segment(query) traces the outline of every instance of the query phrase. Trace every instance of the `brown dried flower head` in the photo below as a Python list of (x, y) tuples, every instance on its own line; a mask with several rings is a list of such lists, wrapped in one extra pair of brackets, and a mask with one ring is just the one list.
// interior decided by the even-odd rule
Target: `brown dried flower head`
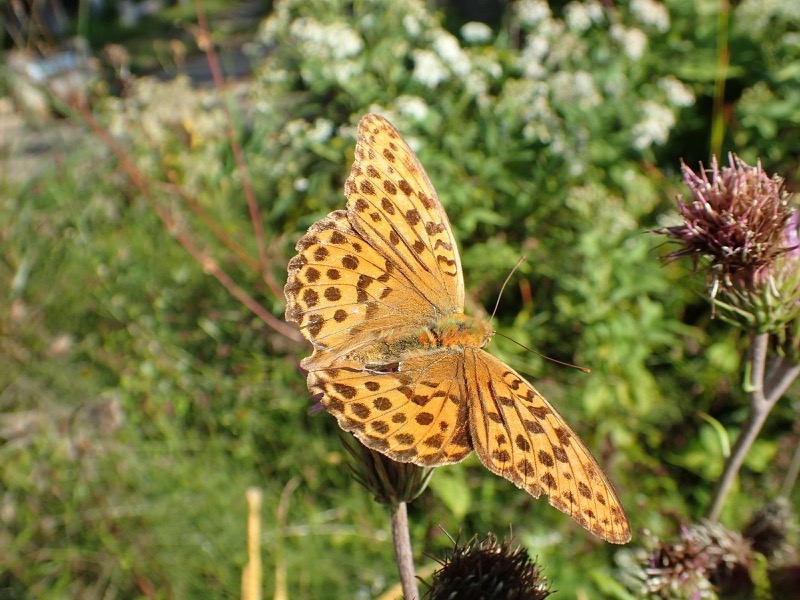
[(749, 575), (751, 546), (740, 534), (729, 530), (717, 523), (701, 522), (682, 529), (681, 536), (678, 541), (666, 542), (649, 555), (649, 566), (645, 570), (647, 578), (644, 587), (646, 592), (660, 598), (711, 598), (715, 597), (738, 598), (738, 594), (752, 589), (752, 582)]
[(442, 568), (435, 572), (428, 590), (423, 596), (426, 600), (442, 600), (456, 598), (463, 600), (543, 600), (551, 595), (550, 584), (541, 572), (536, 562), (530, 558), (526, 549), (522, 547), (512, 548), (509, 541), (500, 542), (490, 533), (481, 542), (475, 537), (463, 546), (456, 543), (451, 555), (441, 562)]

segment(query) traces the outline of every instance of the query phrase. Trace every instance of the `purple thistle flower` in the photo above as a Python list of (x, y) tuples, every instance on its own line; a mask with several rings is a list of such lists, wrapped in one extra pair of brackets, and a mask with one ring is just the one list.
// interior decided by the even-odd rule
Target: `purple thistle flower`
[(724, 318), (732, 323), (759, 332), (780, 332), (794, 319), (800, 316), (800, 222), (796, 206), (779, 175), (768, 177), (759, 163), (753, 168), (733, 154), (729, 154), (729, 165), (721, 168), (714, 156), (709, 170), (701, 168), (697, 174), (682, 162), (683, 178), (691, 193), (691, 200), (678, 196), (678, 206), (682, 224), (657, 230), (682, 246), (666, 258), (691, 257), (696, 270), (701, 261), (708, 269), (709, 296), (714, 307), (722, 310)]
[(790, 205), (783, 179), (776, 175), (770, 178), (763, 171), (760, 162), (754, 167), (748, 165), (734, 154), (729, 154), (729, 166), (720, 168), (716, 157), (712, 157), (711, 169), (696, 174), (683, 162), (682, 167), (685, 182), (693, 195), (690, 203), (679, 196), (677, 203), (684, 223), (660, 231), (683, 245), (681, 249), (669, 254), (670, 258), (691, 256), (697, 265), (699, 257), (707, 257), (715, 275), (715, 285), (748, 287), (761, 284), (778, 257), (798, 248), (797, 224), (794, 207)]

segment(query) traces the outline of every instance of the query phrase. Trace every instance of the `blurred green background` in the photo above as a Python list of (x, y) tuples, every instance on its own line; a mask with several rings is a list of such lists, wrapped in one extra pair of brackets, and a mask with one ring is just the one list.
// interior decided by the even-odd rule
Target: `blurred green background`
[[(592, 368), (589, 376), (546, 362), (499, 337), (491, 351), (530, 378), (579, 432), (615, 482), (640, 545), (644, 529), (665, 537), (703, 515), (723, 464), (726, 441), (734, 438), (746, 414), (740, 333), (711, 318), (701, 279), (688, 278), (688, 265), (660, 260), (670, 249), (650, 230), (676, 222), (680, 159), (692, 166), (729, 150), (795, 183), (800, 153), (800, 15), (795, 2), (690, 1), (429, 3), (419, 0), (283, 1), (275, 4), (205, 2), (209, 31), (230, 77), (221, 89), (193, 69), (206, 65), (192, 4), (173, 6), (124, 26), (114, 14), (89, 16), (83, 3), (67, 27), (89, 40), (91, 81), (83, 100), (141, 178), (138, 184), (69, 100), (52, 101), (50, 114), (25, 109), (10, 56), (23, 42), (6, 38), (0, 209), (0, 598), (238, 598), (246, 551), (246, 488), (262, 487), (265, 597), (373, 599), (396, 583), (388, 512), (352, 480), (332, 417), (308, 414), (311, 402), (297, 363), (309, 350), (266, 324), (210, 274), (209, 258), (265, 311), (282, 320), (286, 265), (306, 227), (346, 202), (341, 189), (353, 158), (355, 126), (365, 112), (381, 112), (407, 137), (436, 186), (461, 245), (470, 313), (491, 310), (504, 280), (520, 255), (528, 257), (501, 299), (496, 330), (553, 357)], [(594, 539), (560, 512), (487, 472), (474, 456), (459, 465), (437, 470), (427, 491), (408, 509), (416, 560), (422, 575), (452, 544), (443, 530), (465, 541), (474, 534), (513, 535), (544, 567), (560, 598), (634, 598), (619, 573), (619, 549)], [(794, 392), (771, 415), (722, 517), (735, 530), (778, 492), (798, 435)], [(256, 234), (245, 194), (248, 181), (255, 193), (264, 236)], [(29, 27), (24, 50), (39, 53), (52, 41)], [(246, 172), (237, 167), (236, 147), (242, 148)]]

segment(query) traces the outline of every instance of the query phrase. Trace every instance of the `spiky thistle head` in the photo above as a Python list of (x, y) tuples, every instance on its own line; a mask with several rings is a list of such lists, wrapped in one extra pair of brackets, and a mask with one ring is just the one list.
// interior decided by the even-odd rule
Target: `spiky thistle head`
[(543, 600), (551, 595), (550, 585), (535, 561), (530, 558), (526, 549), (520, 546), (513, 549), (509, 541), (500, 542), (491, 534), (479, 542), (475, 536), (465, 546), (456, 543), (450, 555), (439, 563), (443, 566), (434, 573), (431, 584), (423, 597), (427, 600), (447, 600), (457, 598), (462, 600)]
[(709, 270), (709, 297), (733, 321), (740, 325), (760, 331), (774, 331), (780, 329), (800, 312), (800, 248), (796, 207), (780, 175), (767, 176), (759, 163), (755, 167), (748, 165), (734, 154), (729, 154), (729, 165), (721, 167), (714, 156), (709, 170), (701, 168), (697, 174), (682, 162), (684, 182), (690, 190), (691, 199), (677, 198), (682, 224), (658, 230), (682, 246), (667, 258), (691, 257), (695, 268), (702, 264)]

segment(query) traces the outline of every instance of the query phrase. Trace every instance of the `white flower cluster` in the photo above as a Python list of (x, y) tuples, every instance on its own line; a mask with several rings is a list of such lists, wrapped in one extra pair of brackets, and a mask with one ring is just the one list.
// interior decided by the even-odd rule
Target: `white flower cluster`
[(485, 44), (490, 42), (493, 36), (492, 29), (487, 25), (480, 22), (468, 22), (461, 27), (460, 33), (465, 42), (472, 44)]
[(659, 80), (658, 87), (665, 93), (667, 101), (670, 105), (678, 107), (687, 107), (694, 104), (695, 98), (691, 88), (672, 76), (667, 76)]
[(395, 100), (395, 104), (399, 112), (405, 117), (411, 120), (419, 122), (424, 121), (428, 115), (429, 111), (429, 107), (423, 99), (416, 96), (408, 96), (404, 95), (399, 97)]
[(794, 33), (787, 33), (783, 35), (787, 41), (792, 40), (795, 47), (799, 45), (796, 26), (800, 21), (800, 3), (795, 0), (742, 0), (734, 9), (733, 21), (749, 31), (755, 36), (774, 35), (773, 31), (774, 23), (780, 23), (784, 25), (795, 24)]
[(631, 0), (630, 7), (630, 11), (632, 15), (642, 26), (652, 28), (659, 32), (664, 33), (668, 31), (670, 27), (670, 20), (669, 13), (665, 5), (655, 0)]
[(437, 54), (426, 49), (412, 51), (414, 66), (412, 78), (423, 84), (426, 88), (434, 89), (449, 78), (449, 71)]
[(576, 33), (581, 33), (587, 31), (593, 26), (603, 22), (604, 18), (604, 13), (602, 5), (594, 0), (584, 2), (571, 2), (565, 6), (565, 22), (568, 29)]
[(671, 109), (659, 103), (652, 101), (644, 101), (642, 108), (643, 118), (631, 129), (632, 145), (639, 150), (644, 150), (654, 145), (662, 145), (667, 141), (670, 131), (675, 124), (676, 118)]
[(522, 0), (515, 5), (515, 10), (519, 18), (522, 25), (528, 27), (533, 28), (541, 22), (551, 18), (552, 14), (547, 1), (543, 0)]
[(430, 50), (426, 49), (420, 49), (412, 52), (414, 64), (413, 78), (430, 89), (434, 89), (453, 75), (461, 79), (469, 79), (473, 71), (473, 66), (468, 55), (462, 48), (457, 39), (451, 34), (443, 30), (438, 30), (435, 34)]
[(553, 75), (551, 82), (553, 100), (558, 103), (576, 105), (582, 110), (588, 112), (600, 105), (603, 100), (595, 85), (590, 72), (579, 70), (574, 72), (562, 71)]
[(633, 28), (627, 28), (620, 24), (613, 24), (610, 29), (610, 34), (613, 40), (620, 44), (625, 54), (633, 60), (637, 60), (641, 58), (647, 46), (647, 37), (641, 30)]
[(323, 59), (340, 60), (349, 58), (357, 55), (364, 49), (364, 43), (360, 36), (346, 24), (341, 22), (326, 24), (320, 23), (310, 18), (302, 18), (294, 21), (291, 26), (289, 34), (299, 42), (307, 44), (305, 51), (308, 55), (315, 56)]

